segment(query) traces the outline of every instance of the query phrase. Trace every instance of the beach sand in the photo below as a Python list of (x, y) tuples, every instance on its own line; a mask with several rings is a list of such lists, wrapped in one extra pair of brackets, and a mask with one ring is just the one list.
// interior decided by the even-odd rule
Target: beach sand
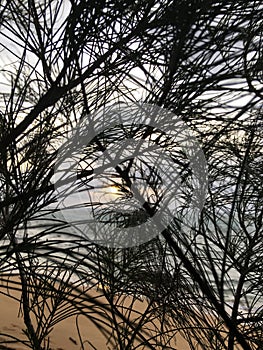
[[(49, 335), (50, 341), (50, 349), (55, 350), (88, 350), (92, 349), (103, 350), (116, 350), (116, 348), (107, 344), (107, 335), (105, 338), (94, 324), (89, 319), (83, 315), (78, 316), (79, 329), (84, 345), (82, 349), (76, 325), (76, 316), (72, 316), (56, 324)], [(24, 350), (29, 348), (22, 344), (16, 343), (13, 344), (9, 342), (11, 340), (10, 336), (25, 340), (27, 339), (23, 331), (25, 328), (22, 315), (19, 311), (19, 306), (20, 292), (18, 292), (9, 290), (3, 283), (0, 287), (0, 308), (1, 312), (0, 317), (0, 331), (3, 335), (0, 335), (0, 349), (9, 349)], [(177, 333), (176, 338), (174, 341), (174, 350), (188, 350), (190, 349), (185, 339)], [(142, 313), (147, 306), (146, 303), (138, 300), (135, 304), (134, 308)], [(101, 293), (95, 287), (88, 291), (92, 296), (102, 298)], [(19, 300), (15, 300), (3, 294), (8, 293)], [(94, 348), (88, 343), (88, 341), (91, 342)]]

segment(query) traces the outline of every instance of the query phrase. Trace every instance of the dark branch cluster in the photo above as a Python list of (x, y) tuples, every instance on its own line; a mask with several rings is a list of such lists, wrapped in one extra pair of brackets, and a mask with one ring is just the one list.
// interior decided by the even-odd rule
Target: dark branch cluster
[[(20, 342), (32, 349), (51, 349), (48, 338), (53, 326), (65, 318), (82, 315), (92, 321), (101, 331), (111, 349), (176, 349), (175, 339), (179, 331), (187, 339), (190, 349), (233, 349), (258, 350), (262, 348), (263, 299), (262, 282), (263, 236), (262, 141), (262, 50), (263, 6), (260, 0), (215, 1), (207, 0), (133, 0), (118, 1), (112, 0), (87, 1), (81, 0), (6, 0), (0, 2), (0, 279), (0, 293), (7, 294), (16, 289), (20, 291), (26, 338), (17, 339), (5, 334), (5, 343)], [(180, 192), (176, 192), (174, 203), (179, 203), (176, 214), (158, 236), (138, 246), (123, 249), (96, 244), (83, 234), (83, 218), (76, 217), (71, 225), (62, 213), (76, 210), (78, 204), (70, 203), (64, 212), (57, 207), (58, 200), (54, 178), (58, 162), (68, 154), (61, 151), (79, 125), (86, 125), (91, 133), (94, 126), (92, 116), (97, 110), (124, 103), (149, 104), (168, 109), (191, 129), (191, 137), (198, 140), (207, 160), (208, 186), (204, 205), (198, 221), (191, 217), (189, 199), (194, 191), (195, 174), (191, 171), (189, 158), (172, 136), (153, 126), (131, 123), (112, 125), (93, 137), (83, 149), (80, 158), (71, 157), (77, 165), (72, 175), (82, 190), (100, 192), (95, 203), (82, 202), (80, 207), (87, 207), (110, 235), (112, 226), (121, 232), (130, 227), (135, 230), (155, 217), (169, 192), (168, 184), (174, 176), (165, 169), (158, 169), (159, 151), (128, 157), (124, 161), (107, 168), (98, 181), (99, 161), (108, 149), (125, 140), (141, 140), (151, 148), (157, 145), (177, 171), (180, 178)], [(69, 179), (61, 180), (60, 193), (64, 201), (68, 195), (74, 195), (75, 188), (63, 189)], [(138, 299), (147, 305), (144, 312), (135, 311)], [(106, 125), (109, 120), (101, 115), (98, 125)], [(93, 340), (85, 341), (80, 337), (82, 349)], [(93, 297), (94, 287), (100, 296)], [(201, 164), (201, 157), (193, 163)], [(94, 307), (100, 316), (94, 316)], [(112, 198), (105, 205), (105, 198)]]

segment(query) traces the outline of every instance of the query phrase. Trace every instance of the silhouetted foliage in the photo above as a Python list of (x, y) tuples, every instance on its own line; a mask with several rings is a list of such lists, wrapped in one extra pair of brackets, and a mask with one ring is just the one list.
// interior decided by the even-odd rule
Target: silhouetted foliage
[[(263, 8), (261, 1), (151, 0), (118, 1), (48, 0), (8, 0), (0, 2), (0, 154), (0, 264), (1, 294), (18, 289), (25, 326), (25, 338), (16, 339), (5, 333), (5, 344), (19, 342), (35, 350), (50, 349), (49, 336), (53, 326), (65, 318), (75, 315), (77, 327), (79, 315), (86, 317), (98, 326), (110, 349), (176, 349), (175, 335), (183, 333), (191, 349), (261, 349), (263, 344), (262, 325), (262, 280), (263, 247), (262, 216), (263, 202), (262, 173), (262, 48)], [(52, 180), (59, 150), (76, 126), (83, 121), (88, 125), (92, 113), (113, 103), (142, 102), (166, 108), (182, 118), (202, 146), (206, 158), (209, 183), (205, 204), (198, 223), (182, 228), (182, 221), (188, 221), (184, 206), (160, 236), (139, 246), (125, 249), (105, 247), (93, 243), (70, 225), (56, 208), (57, 199)], [(112, 221), (123, 228), (144, 223), (157, 211), (163, 195), (160, 191), (164, 182), (157, 169), (146, 161), (133, 159), (116, 165), (109, 175), (113, 184), (118, 190), (119, 200), (132, 198), (132, 180), (143, 180), (152, 191), (145, 200), (143, 208), (131, 213), (116, 210), (118, 201), (109, 207), (96, 206), (101, 221)], [(79, 166), (78, 180), (89, 187), (92, 165), (110, 144), (126, 138), (158, 140), (167, 150), (174, 162), (185, 156), (178, 152), (172, 153), (173, 141), (160, 135), (161, 131), (141, 125), (118, 125), (97, 136), (86, 148), (86, 157)], [(134, 310), (139, 298), (145, 301), (143, 313)], [(81, 349), (92, 342), (87, 331), (87, 340), (80, 337)], [(185, 171), (184, 184), (191, 178), (191, 173)], [(92, 295), (94, 288), (98, 289), (99, 296)], [(11, 277), (18, 276), (19, 283)]]

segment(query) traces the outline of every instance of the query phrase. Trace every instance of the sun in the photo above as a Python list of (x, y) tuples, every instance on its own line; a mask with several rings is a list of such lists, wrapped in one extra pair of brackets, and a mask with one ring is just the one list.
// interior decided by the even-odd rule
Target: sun
[(119, 195), (120, 193), (119, 188), (117, 186), (113, 185), (111, 186), (109, 186), (108, 189), (107, 189), (110, 194), (115, 195)]

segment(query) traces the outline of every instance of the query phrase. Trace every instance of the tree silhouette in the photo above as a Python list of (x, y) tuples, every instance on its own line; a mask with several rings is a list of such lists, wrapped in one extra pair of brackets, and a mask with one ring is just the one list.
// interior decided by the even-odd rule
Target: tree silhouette
[[(86, 317), (98, 326), (109, 347), (116, 349), (176, 349), (175, 336), (180, 332), (187, 339), (190, 349), (260, 349), (262, 345), (262, 157), (262, 3), (256, 0), (220, 1), (191, 0), (170, 1), (128, 1), (101, 0), (96, 2), (51, 0), (7, 1), (0, 2), (1, 88), (0, 103), (0, 235), (2, 242), (0, 253), (2, 293), (8, 293), (4, 286), (20, 290), (26, 338), (17, 339), (5, 334), (5, 344), (19, 341), (32, 349), (50, 349), (49, 336), (53, 326), (71, 315)], [(170, 163), (177, 164), (184, 188), (181, 195), (185, 200), (175, 216), (158, 236), (138, 246), (123, 249), (96, 244), (82, 234), (77, 218), (75, 225), (69, 224), (58, 208), (53, 178), (62, 147), (81, 123), (92, 128), (92, 114), (116, 104), (144, 103), (165, 108), (182, 119), (200, 144), (206, 157), (209, 186), (200, 220), (193, 224), (187, 210), (193, 176), (187, 165), (187, 158), (175, 141), (157, 128), (145, 125), (115, 125), (95, 136), (83, 151), (83, 158), (79, 161), (76, 179), (91, 191), (95, 164), (106, 150), (121, 140), (133, 139), (155, 144), (165, 150)], [(154, 163), (159, 154), (153, 152), (151, 161), (147, 155), (130, 158), (112, 167), (105, 176), (106, 186), (99, 189), (105, 197), (109, 183), (117, 190), (111, 205), (102, 205), (101, 200), (87, 205), (96, 211), (94, 215), (104, 224), (106, 235), (111, 224), (119, 228), (138, 227), (155, 216), (165, 198), (168, 174), (163, 178)], [(136, 197), (142, 208), (125, 208), (125, 203)], [(135, 311), (139, 297), (148, 305), (142, 313)], [(147, 190), (135, 192), (135, 181)], [(84, 340), (80, 337), (82, 349), (93, 340)], [(100, 297), (93, 297), (94, 286), (99, 288)], [(19, 283), (10, 277), (11, 272), (19, 277)], [(107, 123), (102, 117), (95, 122)]]

